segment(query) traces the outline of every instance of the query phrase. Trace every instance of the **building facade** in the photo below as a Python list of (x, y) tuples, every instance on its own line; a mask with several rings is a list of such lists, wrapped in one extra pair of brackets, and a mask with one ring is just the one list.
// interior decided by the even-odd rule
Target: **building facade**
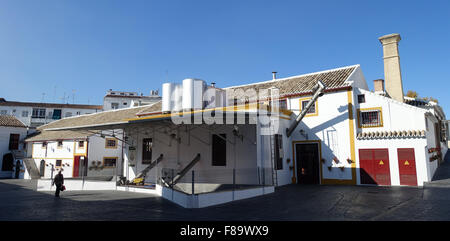
[(34, 128), (51, 122), (63, 118), (87, 114), (96, 113), (102, 111), (102, 106), (94, 105), (65, 104), (47, 103), (24, 102), (12, 101), (8, 101), (0, 97), (0, 115), (11, 115), (17, 118), (27, 126)]
[(16, 170), (19, 176), (23, 174), (21, 165), (17, 165), (16, 153), (24, 150), (24, 140), (28, 133), (28, 128), (19, 120), (15, 116), (0, 115), (0, 178), (16, 178)]
[(136, 92), (114, 91), (111, 88), (104, 97), (103, 108), (104, 111), (110, 110), (126, 108), (139, 106), (152, 104), (157, 102), (161, 100), (161, 98), (158, 94), (158, 91), (151, 91), (149, 96), (140, 95)]

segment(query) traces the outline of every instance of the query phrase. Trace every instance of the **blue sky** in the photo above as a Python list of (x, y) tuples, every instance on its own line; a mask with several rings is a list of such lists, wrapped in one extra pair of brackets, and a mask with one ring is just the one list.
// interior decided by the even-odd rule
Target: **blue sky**
[(446, 112), (450, 116), (450, 98), (448, 94), (450, 79), (450, 1), (362, 1), (333, 0), (327, 1), (270, 1), (256, 0), (234, 1), (149, 1), (80, 0), (74, 1), (52, 0), (0, 0), (0, 96), (8, 100), (61, 102), (65, 92), (70, 104), (75, 90), (75, 103), (101, 104), (104, 95), (108, 89), (143, 92), (147, 94), (153, 89), (161, 89), (161, 84), (168, 81), (177, 82), (189, 77), (201, 78), (209, 82), (216, 82), (219, 87), (270, 80), (272, 71), (277, 71), (280, 78), (355, 64), (360, 64), (370, 87), (373, 79), (384, 78), (381, 46), (377, 37), (392, 33), (401, 33), (400, 51), (404, 90), (416, 90), (421, 97), (432, 96), (438, 99)]

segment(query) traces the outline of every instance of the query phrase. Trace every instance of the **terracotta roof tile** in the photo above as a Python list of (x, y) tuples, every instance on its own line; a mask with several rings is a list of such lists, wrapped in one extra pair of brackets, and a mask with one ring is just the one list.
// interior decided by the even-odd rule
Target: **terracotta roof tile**
[(26, 125), (23, 123), (18, 119), (14, 116), (6, 115), (0, 115), (0, 126), (13, 127), (21, 127), (26, 128)]

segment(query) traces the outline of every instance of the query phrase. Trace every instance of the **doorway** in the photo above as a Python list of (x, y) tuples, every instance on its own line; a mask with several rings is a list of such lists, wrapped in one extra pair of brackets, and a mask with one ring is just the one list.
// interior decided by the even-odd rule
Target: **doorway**
[(87, 157), (83, 156), (74, 156), (73, 173), (73, 177), (87, 176)]
[(382, 185), (391, 185), (390, 174), (389, 158), (389, 154), (388, 149), (359, 149), (360, 172), (361, 184)]
[(319, 143), (315, 143), (311, 142), (312, 143), (296, 143), (295, 145), (297, 170), (297, 183), (302, 184), (320, 184), (320, 173), (319, 166), (320, 162)]
[(414, 148), (397, 148), (398, 156), (399, 173), (400, 179), (400, 185), (415, 186), (417, 186), (417, 181), (416, 166)]

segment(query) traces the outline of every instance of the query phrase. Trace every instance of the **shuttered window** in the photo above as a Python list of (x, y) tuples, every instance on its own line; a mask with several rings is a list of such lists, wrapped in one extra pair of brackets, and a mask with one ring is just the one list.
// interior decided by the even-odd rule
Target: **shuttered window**
[(10, 134), (9, 145), (9, 150), (18, 150), (19, 145), (19, 141), (20, 135), (18, 134)]

